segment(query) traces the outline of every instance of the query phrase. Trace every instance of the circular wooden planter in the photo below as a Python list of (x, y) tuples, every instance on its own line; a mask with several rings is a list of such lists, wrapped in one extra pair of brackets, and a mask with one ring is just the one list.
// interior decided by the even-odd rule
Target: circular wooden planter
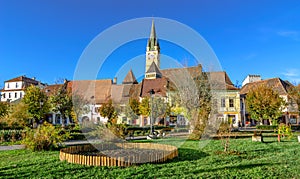
[(74, 163), (79, 164), (93, 166), (128, 166), (140, 164), (145, 163), (162, 163), (166, 161), (174, 158), (178, 156), (178, 151), (177, 147), (169, 145), (152, 143), (105, 143), (101, 144), (90, 145), (92, 144), (85, 145), (73, 146), (66, 148), (60, 149), (60, 160), (63, 161), (65, 160), (70, 163)]

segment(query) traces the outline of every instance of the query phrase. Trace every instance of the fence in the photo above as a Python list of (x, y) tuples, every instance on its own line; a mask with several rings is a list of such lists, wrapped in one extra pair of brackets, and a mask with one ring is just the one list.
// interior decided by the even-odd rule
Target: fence
[[(152, 143), (102, 143), (104, 144), (90, 145), (92, 144), (86, 145), (73, 146), (66, 148), (60, 150), (60, 160), (62, 161), (66, 160), (67, 162), (91, 166), (119, 166), (124, 167), (138, 164), (147, 163), (161, 163), (174, 158), (178, 156), (178, 151), (177, 147), (169, 145)], [(105, 152), (101, 154), (101, 151), (113, 151), (117, 152), (113, 155), (105, 155)], [(132, 154), (124, 155), (124, 151), (130, 152)], [(144, 150), (149, 153), (142, 152)]]

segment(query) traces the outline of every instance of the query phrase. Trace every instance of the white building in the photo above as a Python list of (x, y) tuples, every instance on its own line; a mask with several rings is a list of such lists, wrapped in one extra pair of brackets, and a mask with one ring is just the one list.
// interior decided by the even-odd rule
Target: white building
[(260, 81), (262, 80), (260, 75), (248, 75), (244, 80), (242, 83), (242, 86), (244, 86), (249, 83)]
[(25, 76), (20, 76), (6, 81), (4, 83), (4, 87), (1, 91), (1, 101), (5, 101), (12, 102), (21, 99), (25, 94), (25, 92), (26, 88), (32, 85), (36, 86), (39, 85), (43, 87), (45, 85), (41, 83), (34, 78), (29, 78)]

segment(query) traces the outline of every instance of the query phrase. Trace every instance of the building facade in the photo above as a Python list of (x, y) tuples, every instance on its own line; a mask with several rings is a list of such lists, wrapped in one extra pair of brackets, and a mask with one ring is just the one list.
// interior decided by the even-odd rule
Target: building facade
[(25, 92), (26, 88), (32, 85), (36, 86), (40, 86), (41, 88), (45, 87), (45, 84), (42, 83), (34, 78), (29, 78), (25, 76), (21, 76), (5, 81), (4, 83), (4, 87), (1, 91), (1, 101), (4, 102), (12, 102), (20, 100), (25, 94)]
[[(246, 102), (247, 93), (252, 89), (256, 88), (257, 86), (264, 85), (271, 88), (276, 92), (277, 92), (282, 99), (289, 105), (282, 107), (282, 116), (277, 121), (282, 122), (288, 124), (299, 124), (300, 122), (299, 117), (299, 113), (296, 105), (290, 103), (289, 95), (289, 91), (293, 85), (287, 81), (285, 81), (279, 78), (270, 78), (272, 79), (259, 80), (254, 82), (248, 83), (243, 86), (240, 91), (241, 103), (242, 108), (241, 109), (241, 113), (243, 124), (250, 124), (255, 125), (256, 121), (252, 119), (251, 118), (247, 110), (246, 109)], [(264, 121), (266, 125), (269, 122), (265, 121)]]

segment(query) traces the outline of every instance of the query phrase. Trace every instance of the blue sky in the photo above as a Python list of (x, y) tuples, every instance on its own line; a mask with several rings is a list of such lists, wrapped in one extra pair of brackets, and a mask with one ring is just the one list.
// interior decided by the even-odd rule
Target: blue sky
[[(300, 82), (300, 1), (296, 0), (194, 0), (179, 1), (175, 0), (152, 1), (130, 0), (109, 0), (105, 1), (95, 0), (46, 0), (42, 1), (32, 0), (21, 1), (17, 0), (0, 0), (0, 86), (3, 86), (3, 81), (22, 75), (30, 77), (35, 77), (43, 82), (51, 84), (62, 78), (72, 79), (79, 58), (86, 47), (98, 34), (111, 26), (130, 19), (145, 17), (160, 17), (172, 19), (187, 25), (197, 31), (209, 44), (217, 56), (223, 69), (227, 72), (234, 83), (241, 82), (249, 74), (260, 74), (263, 79), (277, 77), (294, 82)], [(145, 53), (146, 39), (132, 42), (117, 49), (109, 58), (103, 71), (98, 78), (113, 78), (116, 74), (115, 66), (120, 66), (128, 60), (138, 55)], [(177, 56), (180, 62), (185, 63), (193, 58), (170, 43), (161, 41), (161, 52), (171, 56)], [(143, 31), (150, 31), (150, 24), (148, 29), (139, 29)], [(159, 38), (159, 28), (157, 34)]]

